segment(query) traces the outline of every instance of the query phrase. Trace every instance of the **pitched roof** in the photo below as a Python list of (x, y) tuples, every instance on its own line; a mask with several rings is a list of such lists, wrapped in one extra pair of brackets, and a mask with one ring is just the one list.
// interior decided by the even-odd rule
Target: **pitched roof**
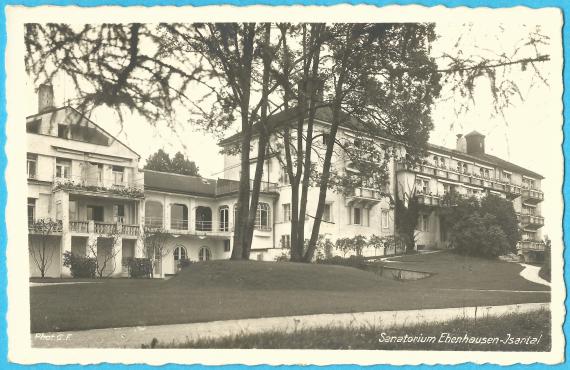
[(163, 172), (147, 170), (144, 170), (144, 183), (145, 189), (152, 190), (170, 192), (183, 194), (213, 197), (216, 195), (216, 180), (208, 179), (197, 176), (192, 176)]

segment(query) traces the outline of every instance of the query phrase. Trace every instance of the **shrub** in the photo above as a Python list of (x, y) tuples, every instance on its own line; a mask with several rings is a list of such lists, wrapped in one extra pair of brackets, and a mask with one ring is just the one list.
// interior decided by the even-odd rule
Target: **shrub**
[(338, 256), (334, 256), (334, 257), (318, 260), (317, 263), (322, 264), (338, 265), (343, 266), (353, 267), (361, 269), (366, 269), (368, 265), (365, 258), (361, 256), (352, 256), (345, 258)]
[(282, 255), (276, 257), (275, 260), (275, 262), (286, 262), (290, 261), (290, 258), (288, 254), (284, 253), (280, 254)]
[(487, 214), (481, 215), (476, 212), (471, 215), (459, 220), (453, 227), (451, 239), (456, 251), (459, 253), (474, 256), (489, 258), (495, 258), (509, 252), (511, 248), (507, 237), (501, 228), (497, 223), (496, 219), (493, 215)]
[(128, 264), (129, 276), (132, 278), (148, 278), (152, 277), (153, 271), (152, 261), (147, 258), (131, 258), (128, 260)]
[(180, 259), (178, 263), (179, 268), (185, 268), (189, 267), (192, 263), (189, 259)]
[(97, 263), (95, 258), (91, 258), (74, 254), (70, 251), (65, 251), (63, 257), (64, 257), (63, 266), (70, 268), (70, 273), (73, 278), (95, 278), (96, 274), (96, 267)]

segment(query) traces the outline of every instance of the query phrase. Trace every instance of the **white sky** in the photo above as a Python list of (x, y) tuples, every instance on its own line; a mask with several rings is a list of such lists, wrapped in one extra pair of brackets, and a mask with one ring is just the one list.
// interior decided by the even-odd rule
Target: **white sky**
[[(561, 46), (560, 25), (555, 22), (542, 22), (540, 30), (551, 38), (551, 49), (544, 51), (554, 57), (552, 62), (543, 63), (541, 71), (551, 86), (538, 84), (531, 88), (529, 78), (533, 73), (530, 68), (526, 72), (515, 70), (511, 76), (518, 82), (525, 101), (514, 101), (514, 106), (505, 111), (505, 118), (493, 117), (492, 100), (488, 86), (484, 82), (476, 86), (474, 103), (469, 112), (458, 116), (454, 112), (458, 104), (457, 99), (441, 99), (435, 105), (433, 113), (435, 128), (431, 136), (430, 142), (454, 148), (456, 134), (476, 130), (486, 135), (486, 151), (546, 176), (542, 186), (546, 194), (542, 209), (548, 223), (543, 231), (555, 238), (561, 238), (560, 217), (559, 212), (550, 211), (549, 206), (561, 201), (561, 190), (563, 169), (561, 159), (562, 124), (561, 75)], [(176, 136), (166, 127), (155, 127), (139, 117), (127, 117), (121, 129), (117, 119), (105, 107), (95, 111), (92, 119), (106, 130), (115, 135), (141, 155), (143, 160), (161, 148), (172, 154), (180, 150), (198, 165), (201, 175), (209, 177), (218, 177), (223, 169), (223, 158), (219, 153), (216, 138), (192, 126), (179, 127)], [(436, 24), (439, 37), (433, 48), (433, 55), (438, 56), (445, 52), (455, 55), (459, 49), (465, 55), (477, 54), (511, 52), (524, 33), (534, 29), (536, 25), (523, 25), (514, 17), (510, 19), (498, 18), (496, 22), (491, 21), (467, 27), (462, 23), (452, 24)], [(71, 89), (56, 82), (54, 87), (56, 104), (61, 106), (67, 98), (73, 98)], [(33, 87), (28, 83), (26, 92), (30, 115), (37, 111), (37, 100)], [(467, 32), (459, 47), (454, 47), (458, 35)], [(442, 98), (449, 97), (444, 87)]]

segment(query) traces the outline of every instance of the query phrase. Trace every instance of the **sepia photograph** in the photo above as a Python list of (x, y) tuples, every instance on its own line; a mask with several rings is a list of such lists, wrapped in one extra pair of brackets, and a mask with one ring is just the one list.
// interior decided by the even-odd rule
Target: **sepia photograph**
[(351, 6), (335, 7), (228, 7), (138, 8), (8, 7), (7, 12), (7, 196), (9, 336), (11, 358), (20, 363), (121, 363), (288, 364), (381, 363), (398, 364), (484, 362), (507, 364), (540, 362), (553, 364), (563, 360), (564, 284), (563, 280), (562, 13), (557, 9), (491, 9)]

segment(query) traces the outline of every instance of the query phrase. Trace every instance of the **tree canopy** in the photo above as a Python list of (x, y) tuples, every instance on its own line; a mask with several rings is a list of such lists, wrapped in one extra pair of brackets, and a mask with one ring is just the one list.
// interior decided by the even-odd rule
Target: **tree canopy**
[(176, 153), (173, 158), (161, 148), (156, 152), (149, 156), (143, 169), (164, 172), (175, 173), (184, 175), (199, 176), (199, 170), (194, 161), (191, 161), (180, 152)]

